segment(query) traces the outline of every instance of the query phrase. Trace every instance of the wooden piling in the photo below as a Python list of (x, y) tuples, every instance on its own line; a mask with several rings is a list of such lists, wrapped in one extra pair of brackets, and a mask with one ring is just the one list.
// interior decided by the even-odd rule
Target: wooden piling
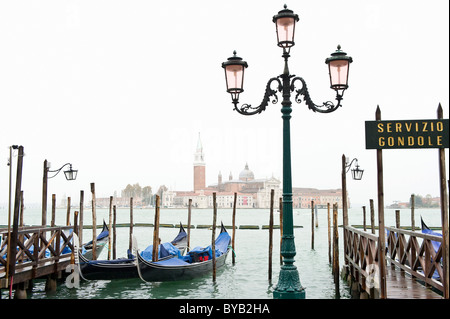
[[(56, 223), (56, 194), (52, 194), (52, 208), (51, 223), (51, 227), (54, 227)], [(52, 237), (56, 231), (52, 231), (51, 234)], [(52, 245), (55, 249), (55, 244), (53, 241)]]
[(131, 254), (132, 252), (132, 245), (133, 227), (133, 223), (134, 225), (133, 218), (133, 197), (130, 197), (130, 220), (129, 237), (129, 250)]
[(213, 282), (217, 281), (216, 280), (216, 260), (215, 241), (216, 222), (217, 216), (217, 209), (216, 198), (216, 194), (214, 191), (213, 196), (213, 216), (212, 235), (212, 257), (213, 277)]
[(108, 236), (108, 260), (111, 260), (111, 254), (112, 246), (111, 239), (113, 230), (112, 229), (112, 212), (113, 196), (110, 196), (109, 209), (109, 216), (108, 227), (109, 231)]
[(268, 277), (269, 283), (272, 279), (272, 259), (273, 239), (273, 218), (274, 198), (274, 189), (271, 189), (270, 206), (269, 227), (269, 246), (268, 267)]
[(314, 249), (314, 201), (311, 201), (311, 219), (312, 217), (311, 224), (311, 249)]
[(319, 227), (318, 218), (318, 208), (316, 204), (314, 209), (315, 215), (315, 227)]
[(97, 241), (96, 230), (96, 206), (95, 187), (95, 183), (91, 183), (90, 186), (91, 186), (92, 200), (92, 237), (93, 235), (92, 244), (92, 260), (96, 260), (97, 259), (96, 248)]
[[(438, 148), (439, 168), (439, 174), (440, 196), (441, 217), (442, 235), (442, 242), (441, 246), (443, 253), (442, 260), (443, 258), (443, 276), (442, 280), (444, 288), (443, 294), (444, 298), (449, 299), (450, 292), (449, 291), (449, 257), (449, 241), (448, 200), (448, 196), (447, 189), (445, 181), (447, 174), (446, 175), (445, 152), (445, 148)], [(437, 111), (437, 119), (443, 119), (443, 110), (441, 104), (439, 103)], [(447, 179), (447, 183), (450, 183)]]
[(374, 208), (374, 204), (373, 199), (370, 199), (370, 206), (371, 222), (371, 230), (372, 234), (375, 234), (375, 223)]
[[(377, 178), (378, 210), (379, 228), (378, 233), (379, 241), (378, 245), (379, 257), (380, 262), (379, 263), (380, 287), (380, 299), (387, 299), (386, 288), (386, 270), (385, 255), (386, 249), (385, 230), (384, 207), (384, 187), (383, 164), (382, 149), (376, 149), (377, 159)], [(376, 120), (381, 122), (381, 111), (378, 105), (377, 107), (376, 114)]]
[(187, 239), (187, 252), (191, 251), (190, 250), (190, 238), (191, 220), (191, 213), (192, 203), (192, 199), (189, 199), (188, 204), (188, 222)]
[[(116, 242), (117, 244), (116, 237), (116, 216), (117, 218), (116, 209), (116, 205), (114, 205), (113, 208), (113, 260), (117, 259), (116, 258)], [(132, 224), (130, 224), (131, 229), (132, 228)], [(131, 249), (130, 250), (131, 252)]]
[(48, 170), (48, 162), (45, 158), (43, 165), (43, 183), (42, 202), (42, 221), (41, 225), (46, 227), (47, 221), (47, 198)]
[(331, 250), (331, 228), (330, 211), (330, 203), (327, 203), (327, 212), (328, 236), (328, 253), (329, 261), (330, 265), (332, 263)]
[(336, 202), (334, 205), (333, 203), (333, 271), (334, 279), (336, 294), (340, 293), (339, 292), (339, 248), (338, 244), (339, 240), (338, 233), (338, 206)]
[(366, 231), (367, 231), (366, 222), (366, 206), (362, 206), (363, 210), (363, 230)]
[(236, 217), (236, 212), (237, 198), (237, 194), (235, 191), (234, 196), (233, 208), (232, 223), (232, 229), (233, 227), (232, 236), (232, 247), (233, 251), (232, 256), (232, 263), (234, 266), (235, 262), (235, 242), (236, 224), (235, 225)]
[[(8, 162), (9, 170), (9, 183), (8, 204), (8, 224), (7, 243), (7, 247), (10, 247), (11, 233), (11, 203), (12, 183), (12, 165), (13, 147), (14, 149), (19, 146), (15, 145), (9, 147), (10, 151), (9, 164)], [(8, 280), (9, 276), (9, 263), (7, 263), (6, 268), (5, 278)], [(10, 297), (11, 299), (11, 294)]]
[(77, 237), (79, 232), (78, 229), (78, 219), (79, 213), (80, 212), (76, 211), (74, 213), (74, 230), (73, 230), (76, 235), (77, 233)]
[(84, 214), (83, 216), (84, 210), (84, 192), (82, 189), (80, 192), (80, 198), (79, 217), (79, 240), (81, 245), (83, 242), (83, 220)]
[(13, 219), (13, 224), (11, 236), (10, 245), (8, 248), (8, 256), (10, 283), (12, 288), (13, 278), (15, 273), (16, 255), (15, 251), (17, 246), (18, 238), (18, 227), (20, 203), (20, 195), (22, 180), (23, 154), (23, 146), (19, 146), (17, 165), (16, 185), (15, 194), (14, 212)]
[(56, 222), (56, 194), (52, 194), (52, 208), (51, 223), (51, 227), (54, 227)]
[(71, 202), (71, 197), (68, 197), (67, 200), (67, 205), (66, 222), (66, 226), (69, 226), (70, 224), (70, 218)]
[(395, 210), (395, 214), (396, 228), (400, 228), (400, 210)]
[(20, 214), (19, 221), (20, 227), (23, 227), (24, 225), (24, 200), (23, 191), (21, 191), (20, 194)]
[(415, 195), (413, 194), (411, 194), (411, 200), (410, 198), (411, 204), (410, 202), (411, 210), (411, 231), (415, 231)]
[(156, 195), (155, 215), (154, 222), (153, 243), (152, 257), (152, 261), (154, 262), (158, 261), (158, 257), (159, 249), (158, 251), (159, 245), (159, 232), (160, 212), (160, 196)]

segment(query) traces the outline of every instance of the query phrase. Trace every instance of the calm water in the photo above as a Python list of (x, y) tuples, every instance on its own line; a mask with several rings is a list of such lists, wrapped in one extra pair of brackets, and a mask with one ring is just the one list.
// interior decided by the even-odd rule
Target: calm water
[[(144, 283), (140, 279), (108, 281), (81, 281), (79, 289), (68, 289), (63, 282), (59, 283), (58, 290), (54, 297), (47, 296), (44, 291), (45, 280), (35, 280), (33, 291), (28, 293), (28, 298), (35, 299), (47, 298), (70, 299), (145, 299), (149, 298), (218, 299), (272, 299), (272, 292), (278, 281), (279, 265), (279, 244), (280, 230), (274, 229), (273, 264), (272, 282), (268, 282), (268, 230), (254, 230), (236, 229), (236, 264), (232, 265), (230, 254), (224, 267), (218, 270), (216, 284), (209, 275), (189, 281), (154, 283)], [(304, 228), (294, 228), (297, 255), (295, 264), (299, 271), (301, 284), (306, 290), (306, 299), (333, 299), (337, 297), (328, 259), (327, 209), (318, 209), (319, 226), (315, 230), (315, 239), (314, 250), (311, 249), (311, 209), (294, 209), (294, 224)], [(236, 225), (269, 225), (269, 209), (239, 209), (236, 216)], [(181, 222), (187, 225), (187, 209), (162, 209), (160, 222), (174, 224)], [(440, 226), (440, 209), (415, 210), (416, 227), (420, 225), (421, 214), (429, 226)], [(207, 246), (211, 240), (211, 231), (207, 229), (191, 229), (191, 246)], [(153, 227), (134, 227), (134, 232), (141, 250), (148, 246), (152, 241)], [(129, 228), (117, 228), (117, 257), (124, 257), (128, 248)], [(212, 209), (193, 209), (192, 225), (212, 224)], [(134, 209), (134, 223), (154, 223), (154, 209)], [(25, 209), (25, 224), (39, 224), (41, 219), (40, 209)], [(232, 225), (232, 209), (219, 209), (217, 220), (225, 225)], [(349, 223), (361, 225), (363, 221), (361, 208), (349, 209)], [(178, 232), (178, 228), (160, 228), (160, 236), (163, 241), (171, 241)], [(117, 223), (129, 223), (129, 209), (117, 209)], [(395, 225), (395, 210), (385, 209), (386, 226)], [(97, 209), (97, 225), (104, 219), (108, 223), (109, 209)], [(401, 224), (409, 226), (411, 219), (409, 209), (401, 210)], [(341, 281), (339, 294), (341, 299), (350, 299), (347, 285)], [(58, 209), (56, 224), (61, 225), (65, 224), (66, 209)], [(92, 214), (91, 209), (85, 209), (84, 225), (90, 225)], [(7, 224), (7, 210), (3, 208), (0, 212), (0, 225)], [(343, 261), (342, 250), (342, 229), (339, 229), (340, 267)], [(92, 238), (91, 230), (84, 230), (84, 243)], [(107, 249), (104, 249), (99, 259), (107, 259)], [(274, 213), (275, 224), (279, 224), (279, 213)], [(342, 224), (342, 211), (339, 210), (338, 223)], [(6, 298), (7, 291), (2, 291), (2, 297)], [(370, 223), (370, 216), (367, 208), (367, 219)]]

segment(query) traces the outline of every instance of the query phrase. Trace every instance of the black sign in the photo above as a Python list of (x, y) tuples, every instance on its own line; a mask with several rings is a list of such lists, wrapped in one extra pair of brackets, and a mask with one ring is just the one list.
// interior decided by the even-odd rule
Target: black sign
[(412, 120), (390, 121), (365, 121), (366, 149), (386, 149), (419, 148), (449, 148), (449, 119), (442, 119), (438, 120)]

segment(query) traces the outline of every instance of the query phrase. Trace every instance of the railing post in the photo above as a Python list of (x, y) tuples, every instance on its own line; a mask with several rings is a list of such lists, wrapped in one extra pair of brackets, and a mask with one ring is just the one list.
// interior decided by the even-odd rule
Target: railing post
[[(444, 298), (449, 299), (449, 235), (448, 212), (447, 191), (447, 187), (445, 182), (446, 176), (445, 153), (445, 148), (438, 148), (439, 161), (440, 185), (441, 214), (442, 232), (443, 238), (442, 242), (443, 260), (443, 274)], [(439, 104), (437, 114), (437, 119), (443, 119), (443, 112), (440, 102)]]

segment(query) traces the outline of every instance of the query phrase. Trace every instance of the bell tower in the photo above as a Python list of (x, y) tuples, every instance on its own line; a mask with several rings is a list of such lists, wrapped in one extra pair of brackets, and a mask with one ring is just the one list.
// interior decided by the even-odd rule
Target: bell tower
[(199, 134), (196, 151), (194, 155), (194, 192), (205, 189), (205, 166), (203, 149), (200, 137), (200, 132)]

